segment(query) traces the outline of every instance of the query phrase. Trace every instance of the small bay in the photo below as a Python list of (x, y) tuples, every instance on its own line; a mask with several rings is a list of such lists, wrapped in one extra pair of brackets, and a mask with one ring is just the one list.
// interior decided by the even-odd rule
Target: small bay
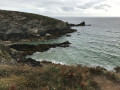
[(55, 63), (59, 63), (69, 65), (76, 65), (80, 64), (90, 66), (100, 66), (105, 68), (109, 70), (113, 69), (115, 67), (120, 66), (120, 18), (115, 18), (97, 17), (55, 17), (58, 19), (72, 23), (77, 24), (85, 20), (86, 24), (91, 24), (91, 26), (87, 26), (83, 27), (84, 26), (78, 27), (72, 27), (78, 31), (73, 33), (68, 34), (72, 36), (69, 37), (65, 35), (59, 38), (41, 42), (29, 42), (29, 44), (43, 44), (41, 43), (48, 44), (57, 43), (61, 43), (65, 41), (69, 41), (71, 43), (70, 47), (65, 48), (59, 47), (55, 48), (51, 48), (50, 50), (43, 52), (37, 52), (30, 56), (26, 56), (29, 57), (30, 57), (39, 61), (44, 60), (51, 61)]

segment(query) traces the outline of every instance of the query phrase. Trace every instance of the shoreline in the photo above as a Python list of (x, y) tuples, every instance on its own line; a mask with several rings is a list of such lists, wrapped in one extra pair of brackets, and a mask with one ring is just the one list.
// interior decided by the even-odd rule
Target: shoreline
[[(53, 61), (49, 61), (49, 60), (35, 60), (36, 62), (39, 61), (40, 63), (42, 61), (50, 62), (55, 64), (61, 64), (61, 65), (77, 66), (77, 65), (87, 66), (87, 67), (92, 67), (95, 68), (95, 67), (100, 67), (105, 69), (109, 71), (114, 71), (114, 68), (120, 67), (119, 66), (113, 67), (113, 68), (106, 68), (98, 65), (88, 65), (88, 66), (87, 65), (82, 65), (82, 64), (66, 64), (61, 62), (58, 62), (56, 63), (56, 61), (54, 60)], [(53, 44), (37, 44), (37, 45), (33, 45), (35, 47), (39, 45), (43, 45), (43, 46), (46, 45), (48, 47), (49, 45), (53, 45), (54, 46), (55, 45), (55, 47), (52, 47), (51, 46), (46, 50), (46, 49), (44, 50), (44, 49), (42, 51), (36, 50), (37, 51), (31, 52), (30, 54), (28, 54), (27, 53), (24, 56), (31, 55), (37, 52), (41, 52), (41, 53), (43, 52), (46, 51), (52, 48), (56, 48), (57, 47), (57, 44), (59, 45), (59, 44), (61, 44), (61, 45), (64, 44), (64, 42), (63, 43), (53, 43)], [(20, 45), (23, 46), (23, 47), (25, 48), (26, 46), (24, 47), (24, 45), (29, 45), (29, 44), (23, 44), (24, 42), (22, 44), (21, 43), (17, 43), (17, 42), (13, 43), (11, 45), (6, 45), (9, 46), (9, 47), (13, 45), (13, 47), (14, 47), (14, 45), (18, 45), (18, 46)], [(66, 45), (65, 46), (63, 45), (63, 46), (60, 46), (60, 47), (66, 48), (66, 47), (69, 47), (69, 45), (68, 44), (70, 44), (68, 41), (66, 41), (67, 42), (67, 46)], [(68, 33), (62, 34), (61, 36), (58, 37), (57, 36), (55, 38), (52, 38), (52, 39), (55, 39), (61, 37), (62, 35), (66, 35)], [(45, 39), (43, 41), (48, 39)], [(18, 51), (21, 52), (21, 50)], [(23, 50), (22, 53), (24, 52)], [(48, 40), (50, 40), (50, 38)], [(29, 42), (31, 42), (30, 40)], [(30, 46), (32, 46), (31, 44)], [(15, 48), (13, 48), (14, 50)], [(19, 41), (22, 42), (22, 41)], [(42, 48), (44, 48), (42, 47)], [(28, 49), (28, 50), (30, 50)], [(27, 51), (25, 50), (25, 51)], [(45, 38), (46, 38), (46, 37)], [(34, 40), (33, 40), (34, 41)], [(38, 41), (39, 41), (39, 40)], [(26, 41), (27, 42), (27, 41)], [(59, 47), (59, 46), (58, 47)]]
[[(4, 89), (7, 88), (12, 88), (26, 90), (30, 89), (35, 90), (39, 89), (42, 90), (46, 89), (47, 90), (53, 89), (53, 87), (57, 89), (55, 90), (65, 90), (73, 88), (71, 89), (93, 90), (100, 90), (104, 89), (109, 86), (109, 90), (112, 88), (114, 90), (117, 88), (116, 90), (119, 90), (120, 88), (120, 67), (116, 67), (114, 70), (110, 71), (105, 69), (105, 68), (98, 66), (94, 67), (90, 67), (82, 65), (68, 65), (56, 64), (49, 61), (40, 61), (40, 62), (30, 58), (26, 59), (25, 59), (24, 63), (18, 63), (11, 65), (0, 65), (2, 71), (4, 69), (7, 76), (3, 77), (4, 72), (0, 72), (1, 75), (3, 75), (2, 78), (2, 82), (0, 79), (0, 88)], [(13, 80), (11, 81), (10, 81), (6, 79), (9, 78)], [(7, 80), (8, 81), (9, 82), (3, 82)], [(7, 84), (9, 86), (4, 86)], [(22, 54), (23, 58), (26, 58), (23, 56)], [(56, 82), (58, 83), (54, 83), (54, 81)], [(47, 83), (50, 82), (51, 84)], [(8, 71), (9, 73), (9, 74), (7, 73)], [(104, 83), (105, 85), (105, 86), (103, 85)], [(14, 73), (13, 71), (14, 69)], [(69, 82), (66, 82), (67, 81)]]
[(75, 29), (70, 29), (63, 31), (51, 34), (49, 35), (51, 36), (45, 36), (37, 38), (21, 39), (23, 40), (17, 41), (11, 41), (9, 40), (5, 41), (1, 41), (1, 43), (6, 44), (4, 45), (9, 46), (15, 44), (20, 44), (26, 42), (37, 41), (41, 42), (39, 41), (44, 41), (54, 39), (56, 39), (63, 36), (64, 35), (68, 35), (66, 34), (72, 33), (78, 31)]
[[(90, 65), (76, 64), (68, 64), (63, 62), (59, 62), (55, 60), (52, 60), (40, 59), (41, 60), (33, 59), (40, 62), (41, 63), (42, 62), (46, 62), (54, 64), (62, 65), (71, 66), (78, 66), (79, 65), (84, 67), (93, 68), (100, 67), (106, 69), (107, 71), (111, 71), (116, 72), (116, 70), (115, 69), (120, 67), (118, 66), (111, 68), (106, 68), (102, 66), (96, 65)], [(29, 57), (28, 55), (27, 58)]]

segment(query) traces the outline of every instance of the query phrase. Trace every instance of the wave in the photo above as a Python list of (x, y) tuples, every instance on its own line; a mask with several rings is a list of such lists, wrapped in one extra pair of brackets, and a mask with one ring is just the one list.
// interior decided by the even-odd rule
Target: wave
[(45, 59), (45, 60), (38, 58), (40, 59), (35, 59), (38, 61), (44, 61), (53, 62), (51, 63), (56, 64), (67, 65), (66, 63), (60, 62), (55, 60), (51, 60)]

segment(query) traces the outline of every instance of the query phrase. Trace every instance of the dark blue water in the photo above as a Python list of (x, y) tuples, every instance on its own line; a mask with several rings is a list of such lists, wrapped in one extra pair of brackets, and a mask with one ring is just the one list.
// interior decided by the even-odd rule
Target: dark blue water
[(78, 30), (77, 31), (77, 32), (69, 34), (72, 36), (70, 37), (64, 36), (58, 39), (51, 40), (42, 42), (31, 42), (32, 44), (45, 43), (60, 43), (65, 41), (69, 41), (71, 43), (70, 47), (66, 48), (60, 48), (62, 47), (57, 48), (53, 48), (45, 52), (40, 52), (34, 53), (31, 57), (35, 59), (40, 61), (42, 60), (46, 60), (51, 61), (57, 63), (65, 64), (70, 65), (75, 65), (79, 64), (91, 66), (101, 66), (109, 70), (110, 70), (117, 66), (120, 66), (120, 18), (88, 18), (70, 17), (57, 17), (57, 19), (58, 19), (69, 22), (69, 23), (73, 23), (77, 24), (85, 20), (86, 24), (90, 24), (93, 26), (77, 27), (73, 27)]

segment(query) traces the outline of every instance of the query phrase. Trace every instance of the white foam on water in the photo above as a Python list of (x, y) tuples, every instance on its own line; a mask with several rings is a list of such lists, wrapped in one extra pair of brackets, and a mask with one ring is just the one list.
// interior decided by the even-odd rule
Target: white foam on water
[(56, 64), (66, 65), (68, 65), (62, 62), (59, 62), (55, 60), (46, 60), (48, 59), (44, 60), (39, 58), (40, 59), (35, 59), (38, 61), (44, 61), (53, 62), (51, 63)]
[[(52, 48), (47, 51), (43, 52), (37, 52), (30, 56), (28, 56), (36, 60), (41, 61), (43, 60), (50, 61), (57, 64), (75, 65), (81, 64), (84, 65), (88, 66), (93, 67), (99, 66), (104, 68), (108, 70), (114, 70), (112, 69), (120, 65), (120, 28), (120, 18), (81, 18), (77, 17), (75, 18), (64, 18), (60, 20), (64, 20), (70, 23), (80, 23), (80, 21), (84, 21), (89, 24), (91, 24), (91, 26), (89, 27), (73, 27), (79, 31), (72, 33), (71, 32), (71, 37), (68, 37), (64, 36), (60, 38), (54, 40), (46, 41), (48, 43), (53, 43), (57, 42), (60, 43), (64, 41), (68, 41), (72, 43), (71, 44), (70, 47), (66, 48), (56, 47), (58, 48)], [(109, 22), (111, 23), (108, 23)]]

